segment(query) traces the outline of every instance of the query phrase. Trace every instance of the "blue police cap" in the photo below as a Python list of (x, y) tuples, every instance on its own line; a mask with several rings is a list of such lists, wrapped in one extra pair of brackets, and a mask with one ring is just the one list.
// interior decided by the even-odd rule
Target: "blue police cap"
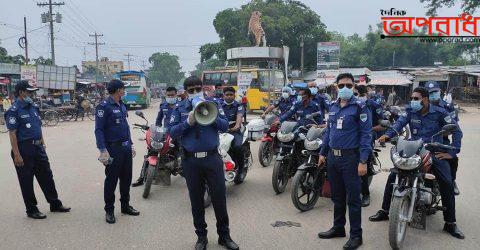
[(440, 86), (439, 86), (438, 82), (434, 81), (428, 81), (427, 83), (426, 81), (425, 88), (426, 88), (428, 92), (433, 92), (438, 91), (440, 90)]
[(34, 91), (38, 90), (38, 88), (30, 84), (28, 80), (20, 80), (15, 86), (15, 92), (18, 93), (20, 91)]
[(119, 89), (123, 88), (129, 85), (130, 84), (126, 84), (120, 80), (114, 79), (115, 80), (111, 80), (107, 85), (107, 91), (110, 93), (112, 93)]

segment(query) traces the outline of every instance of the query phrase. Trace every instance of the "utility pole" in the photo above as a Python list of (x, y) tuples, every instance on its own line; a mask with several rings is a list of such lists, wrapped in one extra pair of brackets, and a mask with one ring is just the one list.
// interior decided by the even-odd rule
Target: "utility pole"
[(28, 43), (27, 32), (26, 17), (24, 17), (24, 35), (25, 51), (25, 63), (27, 66), (29, 61), (28, 54)]
[[(38, 3), (36, 4), (40, 7), (48, 6), (49, 10), (49, 12), (47, 13), (43, 13), (42, 16), (42, 22), (44, 23), (48, 21), (50, 24), (50, 33), (51, 51), (51, 55), (52, 65), (55, 65), (55, 52), (54, 41), (54, 37), (53, 12), (52, 7), (54, 6), (58, 6), (65, 5), (65, 3), (63, 2), (53, 2), (52, 4), (52, 0), (48, 0), (48, 3)], [(61, 23), (62, 19), (62, 15), (58, 13), (54, 15), (56, 16), (55, 20), (57, 23)]]
[(129, 53), (126, 53), (128, 54), (123, 55), (127, 57), (127, 60), (128, 70), (130, 70), (130, 61), (132, 61), (134, 60), (129, 58), (133, 56), (133, 55)]
[(98, 43), (98, 37), (102, 37), (104, 35), (102, 34), (97, 34), (96, 31), (94, 35), (89, 34), (90, 37), (94, 37), (95, 41), (94, 43), (87, 43), (90, 45), (95, 45), (96, 55), (96, 79), (95, 77), (96, 83), (98, 83), (99, 69), (99, 65), (98, 50), (98, 46), (101, 45), (105, 45), (105, 43)]
[(303, 81), (304, 73), (304, 38), (305, 37), (301, 36), (300, 49), (301, 47), (301, 77)]

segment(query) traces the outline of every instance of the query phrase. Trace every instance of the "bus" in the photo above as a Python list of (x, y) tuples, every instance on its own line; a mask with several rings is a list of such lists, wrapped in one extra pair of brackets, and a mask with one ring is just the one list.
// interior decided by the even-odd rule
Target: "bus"
[(115, 74), (114, 73), (114, 78), (122, 81), (131, 85), (125, 87), (126, 92), (126, 96), (122, 98), (122, 100), (128, 109), (134, 106), (139, 106), (142, 108), (146, 108), (150, 105), (151, 99), (151, 84), (150, 80), (143, 71), (121, 71)]
[[(248, 89), (247, 90), (247, 94), (248, 104), (247, 109), (248, 111), (259, 110), (263, 107), (268, 107), (269, 103), (269, 88), (273, 92), (277, 91), (284, 86), (284, 74), (282, 70), (278, 69), (263, 69), (255, 67), (246, 67), (241, 70), (242, 73), (250, 73), (252, 77), (252, 80)], [(205, 86), (214, 86), (217, 84), (221, 84), (224, 86), (232, 86), (236, 89), (238, 89), (237, 83), (238, 71), (235, 67), (229, 68), (205, 71), (202, 74), (202, 80)]]

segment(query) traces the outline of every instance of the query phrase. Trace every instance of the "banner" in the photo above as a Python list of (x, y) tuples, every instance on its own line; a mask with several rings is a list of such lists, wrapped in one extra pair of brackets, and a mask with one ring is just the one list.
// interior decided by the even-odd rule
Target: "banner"
[(37, 78), (38, 82), (37, 87), (43, 88), (63, 90), (75, 90), (76, 75), (76, 71), (74, 67), (48, 66), (50, 65), (37, 65)]
[(37, 75), (36, 66), (30, 65), (21, 65), (21, 80), (27, 80), (31, 85), (36, 86), (37, 84)]
[(338, 70), (339, 66), (340, 50), (340, 46), (339, 42), (319, 42), (317, 45), (317, 71), (322, 70)]
[(237, 80), (237, 84), (238, 88), (237, 93), (238, 96), (243, 96), (246, 92), (250, 86), (252, 81), (253, 77), (251, 72), (240, 72), (238, 75)]

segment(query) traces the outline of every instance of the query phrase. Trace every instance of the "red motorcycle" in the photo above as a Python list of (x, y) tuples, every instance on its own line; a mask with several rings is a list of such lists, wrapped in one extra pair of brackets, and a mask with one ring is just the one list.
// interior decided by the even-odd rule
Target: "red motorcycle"
[(271, 163), (275, 154), (279, 151), (280, 145), (276, 135), (280, 127), (275, 123), (279, 118), (279, 114), (271, 112), (273, 113), (267, 115), (264, 120), (265, 124), (264, 135), (261, 139), (261, 143), (260, 144), (258, 153), (258, 157), (260, 164), (264, 167), (268, 167)]

